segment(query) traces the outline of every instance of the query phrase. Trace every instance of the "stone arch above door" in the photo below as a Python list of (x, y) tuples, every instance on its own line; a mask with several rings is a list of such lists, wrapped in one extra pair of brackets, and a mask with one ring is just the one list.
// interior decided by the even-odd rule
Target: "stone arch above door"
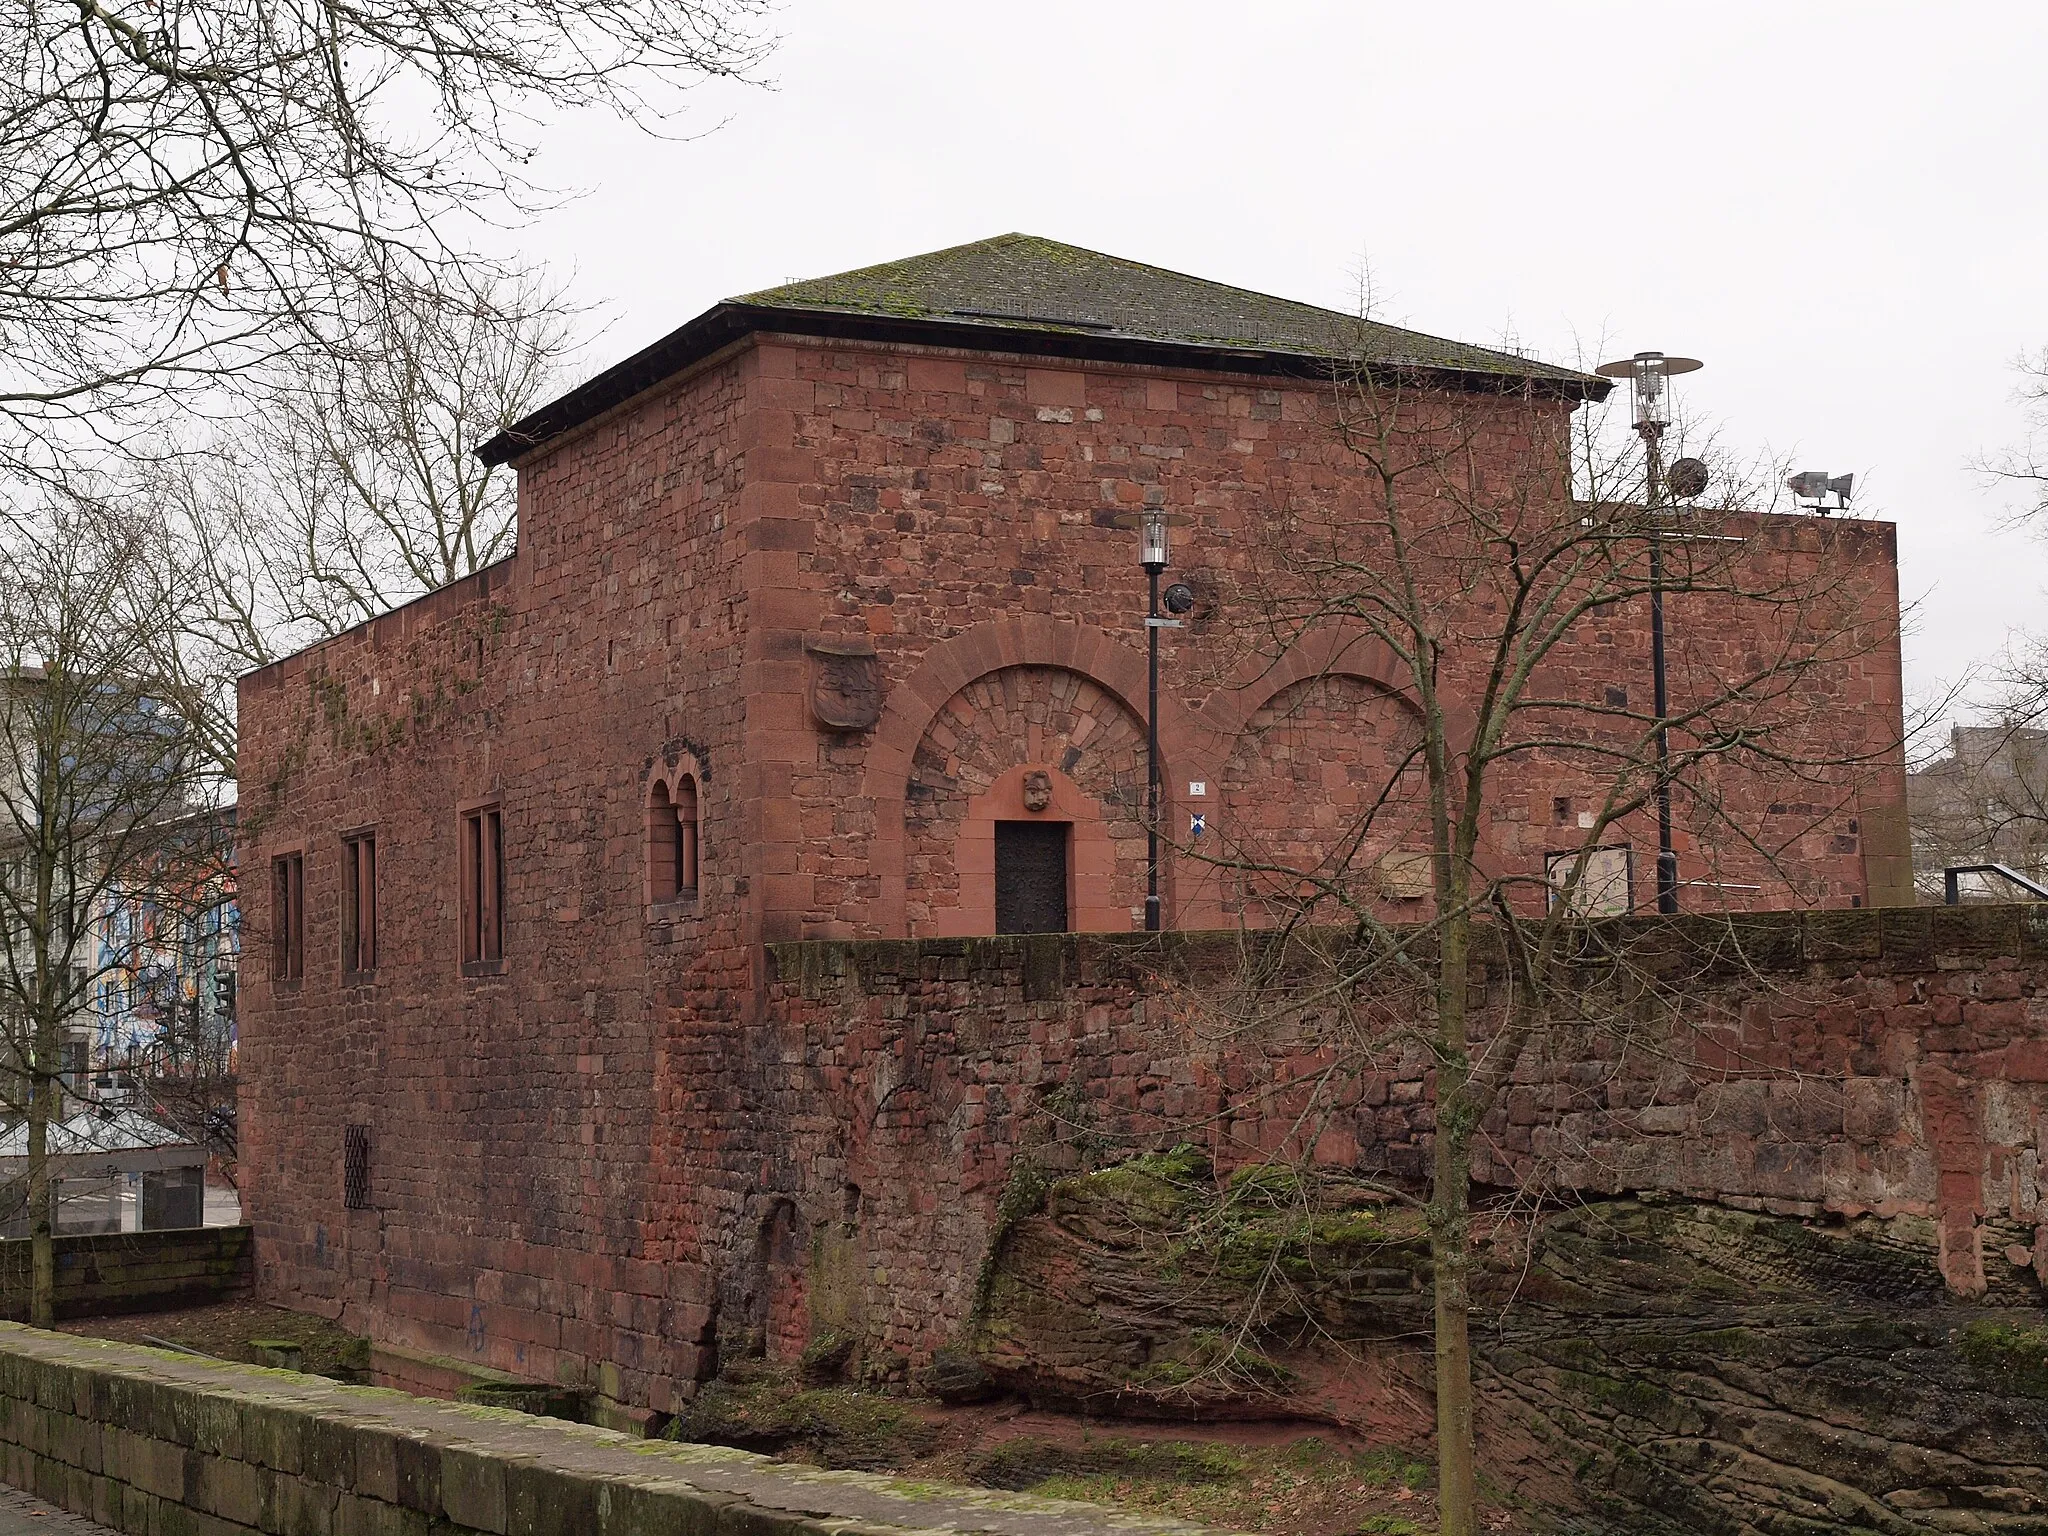
[[(913, 754), (903, 799), (902, 843), (906, 883), (905, 918), (910, 933), (951, 936), (995, 932), (996, 823), (1005, 820), (1070, 823), (1068, 923), (1077, 930), (1129, 929), (1132, 908), (1143, 904), (1145, 862), (1145, 734), (1143, 721), (1116, 695), (1083, 674), (1052, 666), (1021, 665), (986, 673), (959, 690), (935, 712)], [(1044, 774), (1045, 806), (1033, 811), (1026, 800), (1027, 780)]]
[[(1023, 615), (987, 623), (933, 646), (907, 678), (891, 686), (883, 715), (867, 748), (862, 797), (874, 827), (869, 866), (876, 879), (877, 896), (872, 908), (872, 931), (886, 937), (912, 934), (907, 911), (910, 882), (903, 833), (912, 763), (930, 725), (955, 695), (984, 676), (1014, 667), (1039, 667), (1076, 674), (1118, 701), (1140, 727), (1146, 688), (1146, 655), (1100, 628), (1038, 615)], [(1198, 774), (1220, 760), (1228, 741), (1165, 695), (1160, 704), (1162, 775), (1170, 793), (1177, 780), (1166, 766), (1188, 758)]]

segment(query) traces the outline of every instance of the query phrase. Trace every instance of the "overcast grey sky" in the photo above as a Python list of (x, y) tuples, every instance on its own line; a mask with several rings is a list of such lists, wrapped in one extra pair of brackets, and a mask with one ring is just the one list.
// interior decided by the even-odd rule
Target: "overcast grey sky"
[(956, 0), (788, 0), (767, 89), (701, 91), (690, 125), (717, 131), (674, 143), (586, 119), (555, 134), (538, 173), (590, 193), (523, 234), (521, 248), (571, 273), (577, 298), (611, 306), (592, 364), (622, 356), (727, 295), (1019, 229), (1310, 302), (1352, 309), (1361, 252), (1370, 256), (1384, 319), (1483, 343), (1511, 333), (1547, 356), (1573, 357), (1578, 337), (1615, 355), (1652, 347), (1705, 359), (1685, 398), (1733, 443), (1795, 454), (1801, 466), (1858, 475), (1858, 511), (1898, 521), (1905, 592), (1923, 605), (1908, 647), (1909, 690), (1953, 676), (2041, 618), (2048, 547), (1998, 526), (2013, 494), (1983, 485), (1968, 460), (2018, 437), (2012, 357), (2048, 343), (2047, 7), (2033, 4), (1731, 3), (1212, 3), (1208, 0), (1051, 0), (999, 6)]

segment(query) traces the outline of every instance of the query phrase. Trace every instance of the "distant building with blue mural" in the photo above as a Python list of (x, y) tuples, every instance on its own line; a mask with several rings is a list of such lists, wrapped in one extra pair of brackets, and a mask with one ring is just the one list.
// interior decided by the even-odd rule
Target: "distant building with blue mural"
[(233, 1078), (236, 1052), (236, 1002), (241, 941), (241, 920), (233, 856), (232, 810), (191, 817), (192, 835), (177, 842), (144, 878), (110, 890), (93, 922), (92, 970), (87, 1002), (67, 1031), (67, 1076), (79, 1098), (133, 1103), (159, 1081)]

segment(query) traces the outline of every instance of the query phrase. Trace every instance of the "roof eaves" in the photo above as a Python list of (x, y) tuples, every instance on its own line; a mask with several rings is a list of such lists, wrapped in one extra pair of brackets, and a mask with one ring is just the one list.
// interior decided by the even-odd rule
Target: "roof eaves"
[(497, 434), (477, 450), (485, 464), (499, 465), (533, 450), (638, 395), (746, 334), (777, 331), (831, 338), (886, 340), (1098, 361), (1175, 364), (1215, 370), (1294, 377), (1327, 376), (1333, 368), (1349, 364), (1413, 376), (1468, 390), (1496, 389), (1505, 381), (1527, 382), (1561, 398), (1602, 400), (1612, 387), (1611, 380), (1499, 355), (1502, 367), (1477, 367), (1451, 359), (1359, 359), (1225, 339), (1182, 339), (1037, 318), (1010, 321), (990, 315), (965, 316), (918, 309), (853, 308), (842, 305), (765, 304), (729, 299)]

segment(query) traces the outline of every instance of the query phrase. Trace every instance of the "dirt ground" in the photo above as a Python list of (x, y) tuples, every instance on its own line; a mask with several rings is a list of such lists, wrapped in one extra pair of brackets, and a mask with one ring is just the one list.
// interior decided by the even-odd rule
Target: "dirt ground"
[[(862, 1468), (1096, 1502), (1221, 1528), (1289, 1536), (1435, 1536), (1432, 1467), (1395, 1448), (1371, 1446), (1317, 1427), (1282, 1423), (1105, 1422), (1040, 1410), (1012, 1400), (949, 1408), (923, 1399), (841, 1387), (808, 1387), (767, 1371), (735, 1383), (714, 1383), (674, 1433), (818, 1465)], [(367, 1344), (329, 1321), (248, 1300), (175, 1311), (63, 1322), (63, 1331), (136, 1343), (166, 1342), (243, 1363), (266, 1363), (251, 1341), (292, 1341), (301, 1345), (305, 1370), (355, 1380), (367, 1365)]]
[(788, 1373), (759, 1366), (739, 1368), (708, 1386), (669, 1431), (676, 1438), (729, 1444), (811, 1464), (872, 1470), (1097, 1502), (1221, 1528), (1295, 1536), (1434, 1536), (1433, 1467), (1398, 1448), (1372, 1445), (1321, 1426), (1280, 1422), (1103, 1421), (1037, 1409), (1013, 1400), (947, 1408), (924, 1398), (803, 1383)]
[(1289, 1536), (1429, 1536), (1437, 1530), (1430, 1466), (1396, 1449), (1373, 1447), (1298, 1424), (1105, 1423), (1011, 1405), (984, 1409), (917, 1409), (939, 1429), (932, 1449), (901, 1464), (908, 1474), (1107, 1504), (1221, 1528)]
[(302, 1370), (352, 1381), (367, 1367), (367, 1342), (324, 1319), (246, 1299), (178, 1310), (98, 1318), (70, 1319), (57, 1324), (59, 1331), (132, 1343), (170, 1343), (223, 1359), (253, 1364), (269, 1364), (250, 1341), (292, 1341), (302, 1347)]

